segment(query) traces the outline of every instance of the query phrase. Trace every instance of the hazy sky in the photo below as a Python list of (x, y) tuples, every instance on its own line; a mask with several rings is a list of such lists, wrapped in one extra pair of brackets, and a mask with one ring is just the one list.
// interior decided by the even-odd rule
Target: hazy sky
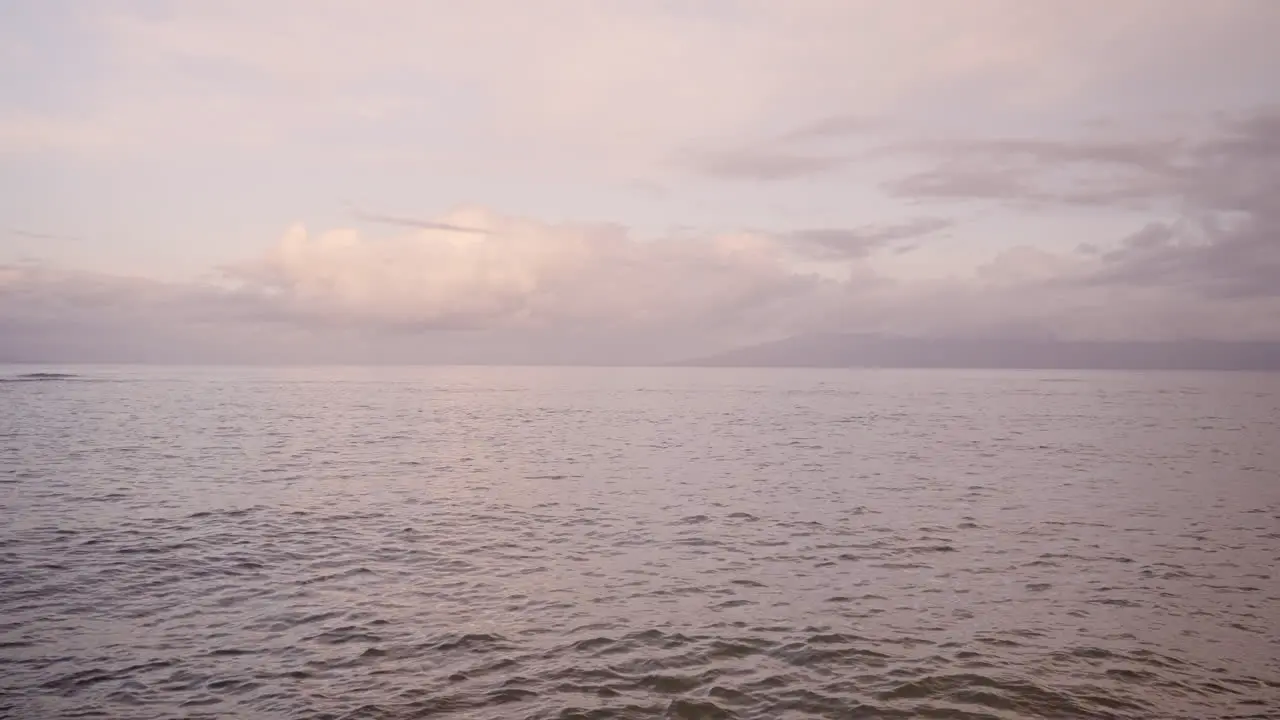
[(1121, 338), (1280, 338), (1280, 3), (1275, 0), (399, 0), (0, 0), (0, 359), (536, 361), (665, 359), (813, 330)]

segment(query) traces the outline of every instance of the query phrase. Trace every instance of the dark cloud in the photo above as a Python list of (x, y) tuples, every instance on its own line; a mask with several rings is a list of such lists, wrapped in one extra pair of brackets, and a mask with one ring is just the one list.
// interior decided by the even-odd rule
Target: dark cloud
[(860, 135), (877, 129), (879, 122), (869, 117), (857, 115), (834, 115), (801, 127), (780, 136), (779, 140), (783, 142), (818, 140), (837, 138), (853, 135)]
[(1280, 156), (1280, 113), (1269, 112), (1228, 122), (1223, 134), (1194, 145), (1170, 175), (1175, 178), (1172, 198), (1183, 210), (1175, 222), (1150, 226), (1126, 239), (1120, 248), (1104, 258), (1106, 265), (1097, 281), (1186, 288), (1206, 297), (1280, 297)]
[(1164, 198), (1177, 191), (1184, 171), (1182, 145), (1176, 142), (1080, 142), (1025, 139), (1002, 139), (961, 143), (938, 143), (915, 145), (908, 150), (936, 159), (933, 167), (884, 184), (884, 189), (892, 196), (921, 200), (993, 200), (1022, 205), (1142, 206), (1154, 199)]
[(1023, 174), (1009, 168), (998, 168), (964, 167), (957, 163), (951, 163), (928, 171), (917, 173), (893, 182), (886, 186), (890, 194), (916, 199), (965, 199), (1010, 198), (1024, 199), (1034, 195)]
[(1198, 206), (1221, 211), (1236, 211), (1253, 214), (1270, 211), (1274, 219), (1277, 190), (1280, 186), (1280, 108), (1246, 117), (1228, 119), (1225, 134), (1199, 143), (1191, 154), (1191, 161), (1182, 176), (1184, 194)]
[(767, 140), (730, 149), (701, 149), (686, 153), (681, 160), (682, 164), (699, 174), (717, 178), (765, 181), (780, 181), (831, 174), (839, 171), (855, 160), (855, 154), (844, 152), (799, 151), (795, 146), (814, 141), (834, 140), (854, 135), (868, 134), (879, 126), (879, 121), (864, 116), (848, 115), (834, 115), (796, 128)]
[(1153, 223), (1121, 241), (1116, 249), (1100, 253), (1100, 268), (1086, 280), (1094, 284), (1177, 289), (1204, 298), (1280, 297), (1280, 143), (1280, 111), (1268, 110), (1242, 117), (1226, 118), (1212, 136), (1196, 140), (1115, 142), (1026, 140), (997, 140), (929, 146), (936, 166), (893, 182), (888, 188), (893, 195), (917, 199), (984, 200), (1023, 204), (1171, 208), (1169, 221)]
[(370, 213), (355, 210), (354, 215), (358, 219), (370, 222), (423, 229), (443, 230), (475, 234), (488, 234), (485, 229), (440, 222)]
[(764, 149), (741, 149), (720, 151), (703, 151), (691, 153), (686, 157), (686, 164), (699, 174), (724, 179), (775, 181), (818, 176), (838, 171), (850, 162), (850, 158)]
[(21, 238), (39, 240), (48, 240), (60, 242), (74, 242), (80, 239), (69, 236), (40, 232), (26, 230), (18, 228), (10, 228), (9, 233), (13, 236)]
[(1016, 138), (997, 140), (969, 145), (953, 145), (954, 152), (982, 157), (1000, 156), (1010, 159), (1026, 159), (1038, 163), (1079, 163), (1137, 168), (1145, 171), (1158, 172), (1170, 170), (1172, 160), (1183, 145), (1176, 141), (1092, 141), (1068, 142), (1040, 139), (1025, 139)]
[(1211, 220), (1173, 225), (1153, 224), (1125, 239), (1119, 248), (1103, 255), (1103, 268), (1090, 278), (1095, 283), (1181, 288), (1206, 297), (1280, 297), (1280, 218), (1254, 216), (1230, 228), (1215, 227)]
[(867, 226), (855, 228), (822, 228), (797, 230), (787, 234), (783, 237), (800, 251), (820, 259), (848, 259), (864, 257), (873, 251), (893, 244), (899, 241), (923, 237), (952, 226), (954, 222), (945, 218), (925, 217), (896, 225)]

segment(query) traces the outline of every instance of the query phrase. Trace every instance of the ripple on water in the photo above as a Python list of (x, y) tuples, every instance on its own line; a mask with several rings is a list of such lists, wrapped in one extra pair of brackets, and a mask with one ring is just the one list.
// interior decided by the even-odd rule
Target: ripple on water
[(1280, 586), (1275, 572), (1280, 460), (1271, 452), (1280, 388), (1255, 378), (1244, 394), (1209, 376), (1200, 394), (1162, 393), (1159, 379), (1102, 375), (1045, 386), (1033, 375), (747, 374), (435, 370), (376, 381), (334, 372), (322, 382), (283, 375), (169, 374), (127, 382), (14, 382), (0, 390), (0, 474), (0, 717), (584, 718), (1017, 717), (1142, 718), (1264, 717), (1280, 703)]

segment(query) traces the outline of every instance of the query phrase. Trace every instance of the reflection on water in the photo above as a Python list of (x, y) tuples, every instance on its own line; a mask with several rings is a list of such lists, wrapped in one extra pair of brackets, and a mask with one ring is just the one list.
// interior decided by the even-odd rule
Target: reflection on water
[(1280, 698), (1280, 493), (1280, 376), (798, 371), (470, 369), (262, 370), (87, 368), (75, 373), (94, 382), (8, 382), (0, 397), (0, 717), (485, 718), (735, 717), (1136, 718), (1272, 717)]

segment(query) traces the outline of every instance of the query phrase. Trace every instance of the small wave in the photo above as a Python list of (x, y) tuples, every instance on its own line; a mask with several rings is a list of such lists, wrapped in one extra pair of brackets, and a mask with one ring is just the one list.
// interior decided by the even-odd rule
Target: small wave
[(1024, 679), (1003, 679), (980, 674), (967, 674), (934, 675), (904, 683), (891, 690), (879, 693), (878, 698), (883, 701), (896, 700), (938, 700), (985, 707), (997, 711), (1024, 713), (1033, 716), (1096, 716), (1101, 709), (1111, 710), (1122, 708), (1143, 710), (1146, 704), (1126, 701), (1096, 692), (1088, 695), (1058, 691)]
[(713, 720), (735, 718), (735, 714), (710, 701), (683, 700), (673, 700), (666, 710), (666, 717), (693, 720)]
[(458, 635), (451, 635), (429, 646), (432, 651), (447, 652), (461, 651), (477, 653), (485, 653), (497, 651), (510, 647), (509, 643), (503, 636), (481, 633), (469, 633)]

